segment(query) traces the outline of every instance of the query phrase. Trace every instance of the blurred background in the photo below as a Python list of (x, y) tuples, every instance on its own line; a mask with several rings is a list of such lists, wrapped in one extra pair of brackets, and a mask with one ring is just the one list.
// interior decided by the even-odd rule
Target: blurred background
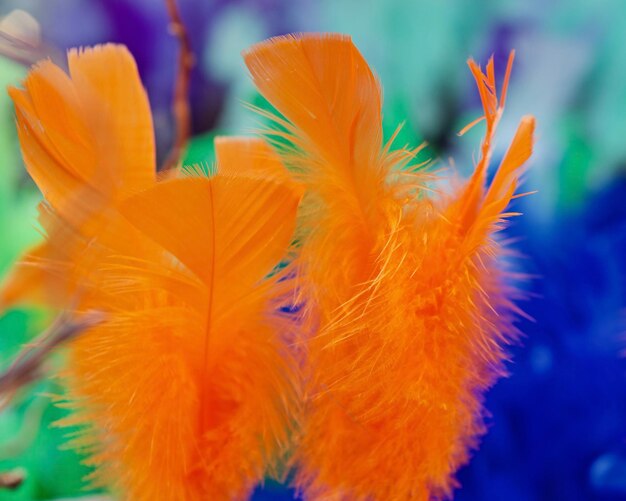
[[(495, 156), (501, 156), (522, 114), (537, 116), (537, 144), (525, 188), (539, 192), (516, 202), (516, 209), (524, 213), (507, 231), (522, 253), (521, 266), (533, 279), (525, 285), (527, 299), (520, 305), (534, 320), (520, 320), (524, 341), (511, 350), (510, 377), (498, 383), (487, 397), (489, 432), (470, 464), (458, 473), (461, 486), (454, 499), (483, 501), (626, 500), (626, 362), (624, 358), (626, 286), (626, 1), (614, 0), (178, 0), (196, 57), (191, 86), (194, 137), (186, 153), (187, 162), (211, 162), (214, 134), (252, 132), (258, 120), (242, 103), (259, 103), (242, 63), (240, 50), (267, 37), (297, 31), (340, 31), (351, 35), (383, 82), (385, 131), (389, 135), (401, 121), (406, 123), (399, 144), (430, 143), (426, 153), (441, 165), (453, 164), (468, 173), (482, 133), (479, 126), (462, 138), (456, 132), (481, 114), (479, 99), (465, 61), (471, 56), (484, 64), (492, 53), (502, 73), (510, 49), (518, 51)], [(170, 33), (164, 2), (157, 0), (0, 0), (0, 83), (0, 87), (19, 84), (34, 53), (16, 49), (16, 39), (61, 62), (66, 48), (112, 41), (126, 44), (135, 56), (153, 108), (159, 156), (163, 160), (173, 140), (173, 120), (170, 112), (176, 67), (177, 43)], [(65, 433), (50, 425), (64, 415), (48, 397), (63, 391), (52, 380), (43, 380), (20, 394), (11, 406), (0, 413), (0, 472), (19, 467), (27, 474), (19, 489), (0, 491), (0, 500), (55, 500), (91, 496), (81, 486), (87, 471), (73, 451), (59, 450)], [(0, 277), (28, 245), (38, 240), (35, 221), (38, 196), (21, 163), (11, 104), (3, 91), (0, 96)], [(50, 318), (42, 311), (13, 310), (0, 317), (0, 364), (5, 367), (20, 347), (43, 329)], [(270, 482), (255, 493), (255, 500), (293, 499), (292, 491)]]

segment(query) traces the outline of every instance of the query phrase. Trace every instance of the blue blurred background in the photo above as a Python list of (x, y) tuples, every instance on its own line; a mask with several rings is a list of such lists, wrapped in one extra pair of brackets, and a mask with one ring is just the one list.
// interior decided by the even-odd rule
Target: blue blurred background
[[(389, 133), (402, 121), (406, 122), (400, 142), (415, 145), (428, 140), (428, 155), (445, 165), (452, 156), (460, 170), (469, 169), (480, 139), (479, 127), (460, 139), (455, 133), (482, 112), (465, 60), (470, 56), (484, 63), (492, 53), (502, 71), (510, 49), (518, 50), (506, 109), (499, 131), (498, 157), (523, 113), (537, 116), (537, 145), (525, 186), (539, 193), (519, 200), (515, 208), (525, 213), (507, 230), (522, 252), (521, 266), (535, 278), (525, 285), (527, 299), (520, 304), (533, 319), (519, 322), (526, 338), (514, 348), (509, 378), (500, 382), (487, 396), (490, 430), (470, 464), (458, 473), (461, 486), (455, 499), (485, 501), (626, 500), (626, 361), (623, 357), (626, 292), (626, 1), (612, 0), (178, 0), (197, 59), (191, 87), (194, 138), (187, 152), (187, 161), (211, 161), (213, 136), (218, 133), (250, 133), (257, 120), (242, 102), (258, 102), (240, 57), (241, 50), (265, 37), (297, 31), (338, 31), (350, 34), (383, 81), (385, 130)], [(0, 33), (40, 41), (46, 52), (57, 59), (69, 47), (113, 41), (126, 44), (135, 56), (153, 108), (159, 155), (163, 159), (172, 141), (173, 123), (170, 111), (178, 45), (169, 32), (165, 4), (159, 0), (0, 0)], [(21, 466), (28, 474), (19, 490), (0, 492), (0, 500), (48, 500), (82, 496), (81, 478), (86, 472), (72, 451), (58, 451), (62, 432), (48, 426), (63, 413), (51, 405), (44, 393), (61, 391), (53, 381), (42, 381), (19, 396), (16, 405), (0, 414), (0, 470)], [(0, 94), (0, 274), (4, 273), (24, 248), (38, 238), (35, 226), (37, 195), (21, 164), (10, 101)], [(0, 362), (5, 365), (18, 348), (46, 324), (42, 312), (17, 310), (0, 317)], [(18, 84), (26, 70), (8, 39), (0, 37), (0, 74), (0, 85)], [(256, 500), (293, 499), (290, 490), (270, 482), (254, 494)]]

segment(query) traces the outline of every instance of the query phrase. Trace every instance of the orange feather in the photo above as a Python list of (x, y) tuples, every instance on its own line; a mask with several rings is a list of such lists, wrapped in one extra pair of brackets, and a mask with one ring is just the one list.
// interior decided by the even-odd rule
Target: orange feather
[(506, 249), (493, 237), (507, 216), (503, 213), (517, 187), (521, 165), (530, 157), (534, 119), (525, 118), (487, 193), (484, 187), (491, 151), (491, 142), (503, 104), (497, 97), (493, 62), (488, 63), (486, 75), (471, 62), (484, 107), (487, 129), (478, 166), (469, 182), (459, 189), (432, 197), (424, 188), (431, 174), (405, 166), (414, 152), (383, 146), (381, 120), (382, 89), (367, 63), (346, 35), (312, 35), (278, 37), (256, 45), (243, 55), (257, 87), (280, 113), (277, 145), (288, 139), (292, 146), (280, 147), (284, 161), (308, 190), (301, 213), (302, 234), (297, 262), (300, 288), (307, 305), (306, 313), (316, 332), (306, 340), (307, 387), (302, 435), (294, 460), (297, 467), (296, 484), (308, 499), (394, 500), (444, 498), (452, 495), (455, 471), (469, 459), (469, 453), (484, 432), (482, 395), (504, 371), (505, 345), (515, 339), (514, 311), (501, 259)]
[(294, 369), (283, 340), (294, 326), (276, 311), (289, 287), (279, 274), (264, 280), (285, 253), (292, 234), (298, 198), (290, 188), (271, 181), (219, 175), (211, 179), (200, 177), (167, 180), (126, 200), (119, 209), (122, 219), (113, 234), (135, 243), (136, 252), (118, 251), (112, 239), (98, 256), (99, 267), (92, 296), (81, 307), (106, 307), (113, 317), (109, 323), (80, 338), (73, 346), (66, 376), (77, 412), (72, 422), (92, 423), (96, 433), (82, 436), (76, 445), (96, 448), (97, 479), (111, 485), (118, 485), (129, 499), (145, 500), (162, 499), (244, 499), (286, 449), (297, 397)]
[[(88, 239), (101, 224), (101, 216), (108, 208), (132, 193), (148, 187), (155, 182), (155, 151), (151, 113), (147, 96), (142, 86), (134, 59), (125, 47), (110, 44), (82, 50), (71, 50), (68, 54), (69, 76), (50, 61), (39, 62), (29, 73), (24, 83), (24, 89), (9, 88), (9, 93), (14, 102), (17, 120), (17, 129), (23, 157), (28, 171), (44, 196), (42, 219), (48, 218), (42, 225), (49, 240), (26, 254), (0, 290), (0, 307), (5, 308), (16, 303), (46, 300), (59, 307), (70, 293), (64, 273), (54, 272), (59, 261), (75, 260), (82, 252), (82, 247), (71, 248), (72, 239), (66, 241), (67, 231), (76, 231)], [(51, 211), (65, 221), (60, 225), (54, 224), (49, 215)]]
[[(109, 321), (80, 336), (69, 345), (68, 364), (63, 374), (73, 415), (63, 423), (82, 428), (72, 444), (86, 451), (94, 468), (93, 483), (111, 487), (126, 500), (242, 500), (265, 475), (274, 471), (287, 448), (298, 399), (297, 378), (285, 341), (293, 337), (291, 320), (278, 308), (293, 289), (287, 271), (275, 271), (291, 241), (301, 189), (279, 170), (280, 162), (261, 140), (236, 140), (217, 146), (219, 173), (212, 178), (199, 175), (175, 176), (157, 182), (149, 107), (130, 54), (122, 47), (110, 45), (69, 54), (70, 76), (49, 62), (38, 65), (25, 81), (25, 90), (12, 90), (26, 165), (45, 197), (40, 220), (48, 235), (44, 244), (30, 254), (30, 263), (42, 276), (18, 272), (5, 290), (5, 298), (40, 297), (41, 280), (55, 282), (46, 304), (66, 306), (78, 291), (76, 311), (106, 310)], [(261, 160), (264, 169), (273, 169), (274, 178), (252, 175)]]

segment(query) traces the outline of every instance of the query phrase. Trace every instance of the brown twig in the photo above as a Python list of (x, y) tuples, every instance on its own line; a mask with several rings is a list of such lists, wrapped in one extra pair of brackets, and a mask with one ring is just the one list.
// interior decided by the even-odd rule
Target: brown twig
[(11, 490), (16, 489), (21, 485), (25, 478), (24, 470), (18, 468), (16, 469), (0, 473), (0, 489), (7, 489)]
[(0, 56), (5, 57), (25, 66), (29, 66), (44, 58), (58, 59), (58, 52), (55, 48), (44, 43), (41, 38), (37, 21), (24, 11), (19, 10), (15, 10), (0, 19)]
[[(67, 314), (61, 314), (55, 321), (39, 338), (22, 349), (13, 362), (4, 372), (0, 373), (0, 411), (7, 405), (18, 390), (24, 386), (40, 378), (43, 372), (43, 365), (48, 355), (59, 346), (72, 339), (87, 329), (96, 325), (104, 320), (104, 314), (93, 311), (85, 314), (78, 319), (73, 319)], [(10, 471), (0, 472), (0, 489), (17, 489), (23, 482), (25, 478), (25, 471), (18, 468)]]
[(4, 372), (0, 373), (0, 411), (9, 403), (13, 396), (19, 389), (41, 377), (44, 362), (48, 355), (59, 346), (72, 339), (85, 330), (103, 321), (104, 317), (102, 313), (93, 311), (85, 314), (79, 319), (72, 319), (66, 314), (61, 314), (49, 329), (40, 335), (38, 339), (26, 346), (16, 357), (13, 362)]
[(0, 31), (0, 56), (5, 57), (25, 66), (30, 66), (40, 60), (50, 56), (51, 50), (41, 45), (34, 47), (4, 32)]
[(177, 38), (179, 45), (178, 67), (172, 107), (175, 123), (175, 136), (173, 144), (161, 170), (165, 171), (178, 165), (190, 136), (191, 126), (191, 116), (189, 98), (189, 89), (192, 69), (195, 63), (195, 59), (188, 34), (179, 11), (176, 0), (166, 0), (166, 5), (170, 21), (170, 31)]

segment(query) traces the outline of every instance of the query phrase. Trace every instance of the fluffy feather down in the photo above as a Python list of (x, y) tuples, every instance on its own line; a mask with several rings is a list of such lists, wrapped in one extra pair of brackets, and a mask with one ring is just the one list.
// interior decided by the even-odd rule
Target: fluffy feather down
[[(203, 176), (174, 177), (157, 182), (150, 110), (131, 56), (125, 48), (110, 45), (69, 54), (70, 76), (49, 62), (42, 63), (29, 74), (23, 90), (10, 90), (16, 106), (21, 145), (28, 168), (45, 197), (40, 220), (48, 235), (44, 244), (28, 256), (29, 265), (18, 271), (4, 288), (4, 299), (44, 298), (47, 304), (66, 306), (77, 290), (76, 310), (103, 309), (111, 320), (72, 341), (64, 377), (73, 414), (65, 423), (82, 427), (72, 444), (85, 451), (94, 468), (93, 483), (112, 487), (125, 499), (220, 500), (243, 499), (285, 453), (298, 398), (293, 365), (284, 341), (293, 327), (277, 308), (292, 286), (283, 273), (274, 272), (291, 241), (301, 190), (277, 170), (280, 163), (262, 141), (232, 140), (226, 156), (218, 144), (219, 174), (211, 179)], [(256, 166), (260, 157), (277, 171), (274, 180), (248, 175), (246, 165)]]
[(303, 431), (295, 458), (296, 484), (308, 499), (395, 500), (451, 497), (455, 471), (468, 460), (469, 453), (484, 432), (482, 395), (504, 371), (505, 345), (515, 339), (514, 312), (501, 263), (504, 249), (493, 237), (507, 215), (503, 213), (517, 187), (521, 166), (530, 156), (534, 120), (526, 117), (485, 195), (484, 187), (493, 134), (504, 102), (497, 99), (492, 61), (485, 75), (475, 63), (470, 63), (484, 104), (487, 129), (480, 160), (471, 179), (459, 189), (432, 197), (423, 188), (429, 177), (423, 170), (405, 168), (413, 153), (383, 146), (381, 128), (381, 88), (364, 59), (346, 35), (312, 35), (273, 38), (252, 48), (243, 55), (258, 89), (285, 118), (275, 118), (282, 129), (274, 133), (293, 146), (282, 150), (284, 160), (308, 190), (302, 208), (302, 238), (298, 261), (300, 285), (310, 321), (318, 329), (306, 342), (307, 385)]

